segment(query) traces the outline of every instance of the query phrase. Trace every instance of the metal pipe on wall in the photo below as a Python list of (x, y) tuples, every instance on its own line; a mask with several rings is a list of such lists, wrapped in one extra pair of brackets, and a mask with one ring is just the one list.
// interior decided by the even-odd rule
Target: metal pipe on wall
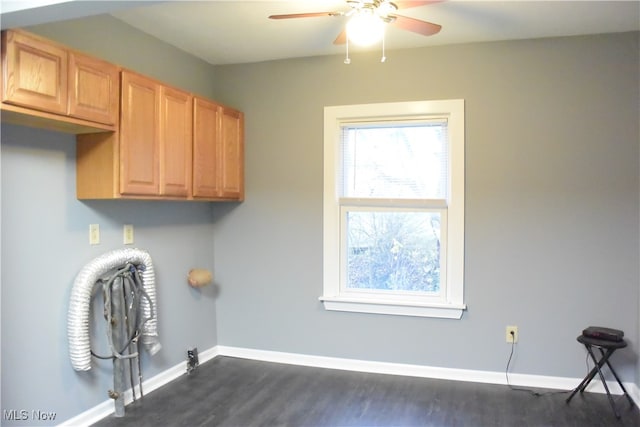
[[(109, 291), (111, 294), (111, 305), (110, 309), (113, 315), (110, 327), (112, 335), (112, 341), (115, 348), (119, 351), (127, 346), (128, 338), (126, 331), (127, 321), (126, 322), (125, 294), (123, 281), (122, 277), (117, 277)], [(113, 392), (115, 411), (115, 417), (123, 417), (125, 413), (124, 406), (124, 392), (126, 384), (125, 359), (118, 357), (113, 357), (114, 388)]]

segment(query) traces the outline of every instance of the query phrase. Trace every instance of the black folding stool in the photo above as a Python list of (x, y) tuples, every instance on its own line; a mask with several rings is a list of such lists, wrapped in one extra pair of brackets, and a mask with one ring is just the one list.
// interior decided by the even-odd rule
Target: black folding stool
[[(573, 391), (570, 396), (565, 400), (567, 404), (578, 391), (583, 392), (597, 373), (601, 380), (605, 389), (607, 396), (616, 418), (620, 418), (620, 415), (616, 407), (613, 399), (611, 395), (601, 368), (606, 364), (620, 386), (624, 394), (628, 400), (631, 406), (635, 405), (631, 397), (630, 397), (615, 371), (609, 362), (610, 356), (618, 349), (624, 348), (628, 345), (625, 340), (617, 341), (610, 341), (593, 338), (582, 335), (577, 337), (577, 341), (583, 344), (595, 365), (589, 373)], [(598, 361), (592, 347), (598, 348), (601, 357)]]

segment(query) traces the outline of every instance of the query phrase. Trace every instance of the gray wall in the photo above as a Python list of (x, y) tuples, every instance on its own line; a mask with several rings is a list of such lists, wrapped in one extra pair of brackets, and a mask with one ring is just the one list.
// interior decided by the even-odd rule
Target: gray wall
[[(154, 260), (159, 315), (158, 328), (163, 349), (154, 357), (143, 354), (143, 375), (147, 379), (185, 361), (187, 348), (196, 345), (202, 351), (217, 345), (216, 330), (215, 290), (212, 286), (195, 291), (186, 284), (187, 271), (194, 267), (213, 269), (213, 234), (212, 203), (117, 201), (77, 201), (75, 197), (75, 136), (4, 124), (1, 128), (2, 240), (1, 314), (2, 336), (2, 409), (55, 411), (59, 422), (77, 415), (108, 399), (107, 390), (113, 387), (111, 362), (94, 362), (92, 371), (80, 373), (73, 371), (68, 357), (66, 323), (69, 294), (75, 276), (86, 263), (105, 252), (122, 247), (122, 224), (133, 224), (135, 228), (135, 246), (148, 250)], [(112, 19), (94, 18), (85, 21), (45, 26), (40, 32), (65, 43), (204, 95), (211, 95), (213, 67), (165, 44), (136, 32)], [(92, 223), (100, 223), (102, 242), (97, 246), (88, 245), (88, 226)], [(107, 351), (105, 336), (97, 330), (92, 340), (98, 350)], [(2, 420), (2, 425), (12, 425), (8, 420)], [(25, 421), (16, 421), (15, 425), (25, 425)], [(39, 424), (30, 418), (28, 425)]]
[[(388, 52), (386, 64), (379, 64), (379, 53), (354, 53), (349, 67), (338, 56), (216, 67), (216, 97), (242, 109), (246, 115), (246, 201), (231, 213), (226, 206), (215, 206), (215, 267), (222, 288), (218, 305), (218, 340), (223, 345), (327, 356), (503, 372), (511, 347), (505, 343), (505, 325), (519, 325), (520, 338), (511, 371), (519, 373), (573, 377), (584, 375), (584, 351), (574, 339), (588, 325), (602, 325), (624, 329), (631, 347), (614, 356), (625, 381), (636, 381), (638, 357), (639, 229), (639, 34), (637, 33), (450, 46)], [(322, 263), (323, 107), (329, 105), (457, 98), (466, 99), (466, 214), (465, 299), (469, 309), (460, 321), (324, 311), (318, 298), (322, 293)]]

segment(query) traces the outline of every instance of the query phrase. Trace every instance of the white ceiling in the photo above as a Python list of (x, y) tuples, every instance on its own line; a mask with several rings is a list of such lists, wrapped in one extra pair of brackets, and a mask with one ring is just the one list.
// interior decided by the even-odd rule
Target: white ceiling
[[(224, 64), (254, 62), (285, 58), (338, 54), (344, 54), (345, 47), (333, 45), (333, 41), (346, 23), (345, 17), (322, 17), (282, 20), (269, 20), (268, 15), (290, 13), (340, 11), (350, 10), (344, 0), (253, 1), (239, 0), (208, 0), (210, 1), (89, 2), (101, 6), (95, 13), (104, 13), (105, 5), (113, 4), (112, 16), (213, 64)], [(386, 50), (424, 46), (503, 40), (633, 31), (640, 31), (640, 1), (508, 1), (450, 0), (414, 8), (399, 10), (399, 14), (439, 24), (443, 27), (439, 34), (426, 37), (392, 27), (387, 30)], [(86, 6), (87, 2), (67, 2), (61, 3)], [(70, 10), (65, 10), (66, 17), (74, 17)], [(352, 55), (360, 49), (350, 46)]]

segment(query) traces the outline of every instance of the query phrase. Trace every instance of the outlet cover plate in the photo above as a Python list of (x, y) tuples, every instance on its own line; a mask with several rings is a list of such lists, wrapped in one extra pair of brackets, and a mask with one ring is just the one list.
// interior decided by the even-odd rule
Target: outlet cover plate
[(125, 245), (134, 243), (134, 229), (132, 224), (125, 224), (123, 227), (123, 242)]
[(89, 241), (90, 245), (98, 245), (100, 242), (100, 231), (99, 224), (90, 224), (89, 227)]

